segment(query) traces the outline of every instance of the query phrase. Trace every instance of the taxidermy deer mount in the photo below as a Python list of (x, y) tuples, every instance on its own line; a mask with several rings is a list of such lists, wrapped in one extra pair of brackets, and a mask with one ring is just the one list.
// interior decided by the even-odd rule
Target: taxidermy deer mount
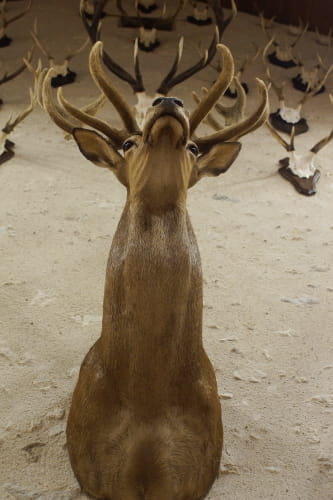
[[(294, 143), (295, 128), (293, 127), (289, 144), (278, 133), (271, 124), (267, 121), (266, 125), (273, 136), (278, 142), (289, 154), (289, 156), (279, 160), (280, 167), (279, 172), (282, 176), (292, 184), (298, 192), (304, 195), (310, 196), (316, 194), (316, 185), (320, 177), (320, 172), (315, 165), (315, 155), (333, 139), (333, 128), (330, 134), (319, 141), (312, 147), (309, 150), (302, 154), (297, 153)], [(333, 105), (333, 96), (330, 94), (330, 101)]]
[(267, 89), (262, 81), (258, 80), (260, 99), (255, 111), (240, 123), (206, 137), (199, 137), (196, 133), (198, 126), (229, 85), (233, 75), (233, 61), (230, 51), (220, 44), (217, 49), (224, 57), (223, 71), (200, 104), (189, 115), (184, 109), (182, 101), (174, 97), (159, 97), (151, 103), (141, 128), (126, 101), (104, 72), (102, 43), (97, 41), (90, 53), (90, 71), (94, 80), (120, 115), (124, 128), (120, 130), (97, 118), (81, 120), (98, 131), (75, 127), (76, 119), (87, 118), (64, 99), (55, 102), (50, 84), (53, 70), (49, 70), (43, 85), (43, 101), (45, 108), (57, 125), (73, 135), (83, 155), (98, 166), (111, 170), (127, 191), (127, 200), (112, 243), (107, 267), (103, 310), (102, 333), (83, 361), (73, 397), (67, 424), (67, 445), (73, 470), (83, 490), (95, 498), (127, 500), (137, 498), (144, 500), (197, 500), (205, 497), (218, 474), (222, 444), (221, 411), (214, 370), (204, 350), (202, 339), (202, 274), (199, 251), (186, 207), (187, 190), (206, 176), (217, 176), (228, 170), (240, 151), (239, 138), (257, 128), (268, 118)]
[(40, 50), (42, 54), (46, 57), (48, 61), (49, 67), (55, 69), (55, 74), (51, 82), (53, 87), (59, 87), (64, 85), (69, 84), (74, 82), (76, 77), (76, 73), (69, 68), (69, 62), (76, 56), (83, 51), (90, 41), (88, 37), (81, 46), (77, 50), (70, 53), (64, 58), (63, 62), (59, 64), (55, 63), (55, 59), (40, 40), (37, 33), (37, 19), (34, 25), (34, 30), (30, 33), (36, 45)]

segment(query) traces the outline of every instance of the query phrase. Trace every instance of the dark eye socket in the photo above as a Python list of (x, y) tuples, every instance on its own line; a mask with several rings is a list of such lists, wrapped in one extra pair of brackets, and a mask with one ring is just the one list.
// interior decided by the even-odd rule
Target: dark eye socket
[(132, 140), (128, 140), (124, 142), (123, 147), (123, 151), (125, 152), (129, 150), (132, 146), (136, 145), (136, 143)]
[(189, 145), (188, 143), (187, 149), (192, 152), (195, 156), (198, 156), (199, 152), (199, 150), (195, 143), (190, 143)]

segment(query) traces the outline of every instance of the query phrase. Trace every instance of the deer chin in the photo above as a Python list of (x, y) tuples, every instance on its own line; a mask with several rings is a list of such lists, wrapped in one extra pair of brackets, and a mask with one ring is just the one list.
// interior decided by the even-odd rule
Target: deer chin
[(177, 108), (175, 108), (171, 111), (167, 111), (162, 109), (156, 112), (151, 107), (146, 116), (146, 120), (143, 129), (143, 142), (151, 146), (152, 146), (159, 142), (164, 142), (166, 141), (174, 145), (185, 145), (189, 137), (189, 125), (188, 120), (184, 113)]

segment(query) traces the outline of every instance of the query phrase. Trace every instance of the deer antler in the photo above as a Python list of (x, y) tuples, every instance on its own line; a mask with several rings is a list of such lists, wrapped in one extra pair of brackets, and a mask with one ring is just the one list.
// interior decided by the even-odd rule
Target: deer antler
[(291, 133), (290, 142), (288, 143), (284, 140), (267, 119), (266, 124), (266, 125), (272, 135), (284, 149), (288, 152), (294, 151), (295, 150), (294, 143), (295, 132), (295, 128), (293, 125)]
[(321, 35), (318, 30), (318, 27), (315, 27), (316, 38), (316, 42), (320, 45), (322, 45), (326, 46), (330, 48), (332, 40), (332, 37), (333, 29), (331, 26), (328, 33), (326, 36)]
[(15, 15), (10, 18), (7, 18), (5, 14), (5, 6), (7, 2), (7, 0), (3, 0), (1, 7), (1, 12), (0, 14), (2, 19), (1, 20), (2, 28), (3, 30), (10, 24), (16, 21), (25, 15), (30, 9), (32, 4), (32, 0), (28, 0), (27, 5), (25, 9), (19, 13)]
[[(333, 128), (329, 135), (317, 142), (310, 150), (312, 152), (315, 154), (316, 154), (324, 147), (333, 139)], [(329, 99), (331, 104), (333, 105), (333, 97), (330, 93), (329, 95)]]
[(66, 56), (65, 59), (68, 62), (74, 57), (81, 53), (85, 48), (88, 44), (90, 40), (88, 36), (87, 38), (79, 48)]
[(27, 59), (23, 58), (24, 63), (11, 73), (8, 74), (7, 71), (0, 80), (0, 85), (4, 84), (20, 75), (27, 67), (26, 63), (25, 62), (26, 60), (29, 64), (30, 63), (32, 59), (34, 50), (34, 44), (28, 52), (26, 58)]
[(37, 28), (37, 19), (35, 19), (34, 26), (33, 30), (30, 33), (32, 37), (34, 42), (38, 48), (39, 48), (42, 53), (47, 59), (51, 64), (54, 60), (54, 58), (48, 51), (42, 43), (38, 37)]
[[(258, 78), (256, 79), (260, 97), (260, 101), (256, 109), (246, 118), (240, 122), (213, 134), (202, 138), (194, 138), (201, 152), (208, 149), (217, 142), (224, 141), (232, 141), (237, 140), (241, 137), (259, 128), (267, 119), (269, 114), (268, 93), (267, 88), (264, 82)], [(208, 95), (205, 97), (209, 97), (209, 93)], [(205, 116), (203, 111), (203, 116)], [(191, 120), (192, 114), (190, 118)]]
[(182, 82), (189, 78), (198, 72), (203, 69), (210, 63), (216, 52), (216, 45), (219, 39), (219, 32), (217, 27), (216, 29), (213, 38), (208, 49), (196, 64), (185, 70), (177, 75), (176, 74), (182, 54), (183, 48), (183, 37), (179, 40), (178, 51), (173, 64), (169, 72), (166, 76), (162, 81), (156, 91), (158, 93), (162, 95), (167, 95), (172, 88)]
[(13, 121), (11, 115), (10, 117), (3, 128), (2, 127), (2, 132), (6, 135), (8, 135), (15, 129), (17, 125), (23, 121), (33, 110), (36, 104), (36, 97), (30, 88), (29, 92), (30, 94), (30, 102), (29, 106), (16, 116), (16, 117)]
[(295, 47), (297, 43), (299, 43), (308, 29), (309, 25), (309, 23), (307, 23), (304, 27), (302, 31), (300, 31), (300, 32), (295, 40), (291, 45), (292, 49), (293, 48)]

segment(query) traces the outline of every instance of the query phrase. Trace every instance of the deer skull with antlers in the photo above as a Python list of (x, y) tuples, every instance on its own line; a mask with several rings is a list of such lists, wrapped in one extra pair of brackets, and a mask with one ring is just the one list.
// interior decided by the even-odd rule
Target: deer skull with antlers
[(291, 80), (294, 88), (300, 91), (305, 93), (309, 92), (312, 94), (315, 89), (314, 95), (319, 94), (325, 91), (325, 87), (324, 83), (326, 78), (333, 68), (333, 64), (327, 68), (323, 62), (322, 58), (317, 54), (318, 63), (310, 69), (306, 69), (303, 62), (300, 59), (299, 62), (300, 72), (294, 77)]
[(306, 32), (308, 28), (308, 23), (303, 28), (298, 34), (295, 40), (291, 43), (285, 38), (281, 37), (280, 41), (278, 42), (275, 37), (269, 34), (266, 27), (264, 21), (264, 19), (261, 15), (260, 20), (262, 29), (264, 33), (268, 40), (268, 46), (273, 45), (274, 49), (270, 54), (266, 53), (268, 59), (271, 64), (276, 65), (282, 67), (286, 69), (297, 66), (298, 62), (294, 55), (293, 50), (303, 37)]
[(49, 67), (54, 69), (55, 73), (51, 83), (53, 87), (59, 87), (64, 85), (69, 84), (74, 82), (76, 77), (76, 73), (69, 68), (69, 62), (76, 56), (83, 51), (90, 41), (88, 37), (81, 46), (77, 50), (70, 53), (65, 57), (63, 63), (55, 63), (55, 59), (45, 47), (42, 43), (38, 37), (37, 32), (37, 22), (35, 22), (34, 29), (31, 33), (31, 35), (36, 45), (47, 59), (48, 61)]
[(285, 80), (279, 86), (271, 76), (271, 72), (266, 61), (266, 54), (271, 44), (271, 40), (265, 48), (263, 54), (263, 62), (266, 69), (267, 78), (276, 94), (279, 103), (276, 111), (271, 113), (269, 118), (270, 122), (274, 128), (284, 133), (291, 134), (294, 127), (295, 135), (298, 135), (307, 132), (309, 128), (306, 119), (300, 115), (304, 105), (304, 104), (322, 88), (329, 74), (333, 68), (333, 66), (330, 67), (322, 77), (322, 78), (311, 91), (305, 93), (302, 99), (294, 107), (286, 105), (285, 92)]
[[(149, 491), (150, 498), (162, 500), (196, 500), (206, 496), (218, 472), (222, 443), (221, 413), (214, 371), (202, 346), (202, 278), (199, 252), (186, 207), (187, 190), (206, 176), (217, 176), (228, 170), (240, 151), (238, 139), (256, 129), (266, 120), (268, 112), (267, 90), (264, 83), (258, 79), (260, 100), (253, 113), (237, 124), (205, 137), (199, 137), (196, 133), (198, 126), (229, 85), (233, 75), (233, 60), (228, 48), (219, 44), (218, 51), (224, 55), (223, 71), (197, 107), (189, 115), (184, 109), (182, 101), (174, 97), (159, 97), (152, 102), (140, 127), (126, 100), (118, 91), (105, 73), (102, 61), (102, 42), (97, 42), (90, 52), (90, 71), (94, 80), (120, 115), (124, 129), (118, 130), (101, 120), (87, 116), (69, 103), (58, 90), (58, 102), (54, 101), (50, 84), (52, 69), (46, 75), (43, 86), (43, 103), (54, 122), (68, 133), (72, 133), (82, 154), (97, 166), (109, 169), (127, 190), (127, 201), (112, 244), (106, 277), (102, 334), (83, 362), (73, 397), (67, 425), (67, 445), (74, 472), (83, 490), (97, 498), (112, 498), (117, 491), (125, 498), (138, 498), (142, 491)], [(75, 128), (77, 118), (96, 130)]]
[[(299, 193), (309, 196), (316, 194), (316, 185), (320, 177), (320, 173), (315, 164), (315, 155), (333, 139), (333, 128), (330, 134), (319, 141), (312, 147), (309, 150), (302, 154), (297, 153), (294, 142), (295, 128), (293, 127), (289, 144), (283, 139), (268, 121), (266, 124), (272, 135), (278, 142), (289, 154), (289, 156), (279, 160), (280, 167), (279, 172), (282, 176), (292, 184)], [(333, 97), (330, 95), (331, 104), (333, 104)]]

